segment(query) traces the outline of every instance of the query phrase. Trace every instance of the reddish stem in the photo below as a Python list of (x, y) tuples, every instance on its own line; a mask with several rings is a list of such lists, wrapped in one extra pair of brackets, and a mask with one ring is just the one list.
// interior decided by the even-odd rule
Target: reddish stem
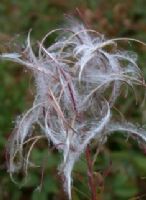
[(93, 166), (91, 158), (91, 154), (89, 144), (86, 149), (85, 155), (86, 153), (86, 158), (88, 170), (88, 181), (91, 193), (91, 200), (97, 200), (96, 190), (96, 186), (95, 184), (93, 170)]

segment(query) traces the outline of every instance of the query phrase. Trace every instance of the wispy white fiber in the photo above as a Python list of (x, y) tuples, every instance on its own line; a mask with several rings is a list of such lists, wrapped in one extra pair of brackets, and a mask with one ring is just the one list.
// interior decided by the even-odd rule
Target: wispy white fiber
[[(9, 60), (24, 66), (33, 74), (36, 88), (36, 93), (33, 106), (17, 120), (13, 133), (9, 140), (9, 147), (8, 149), (10, 157), (9, 164), (9, 171), (14, 172), (20, 170), (24, 165), (26, 170), (29, 163), (29, 155), (36, 141), (41, 138), (32, 136), (35, 125), (39, 126), (44, 137), (53, 143), (56, 149), (63, 154), (63, 160), (59, 168), (59, 170), (63, 178), (64, 188), (68, 195), (69, 200), (71, 200), (72, 172), (75, 163), (86, 148), (93, 140), (104, 141), (105, 137), (116, 131), (127, 132), (129, 136), (137, 136), (135, 138), (146, 142), (146, 131), (130, 123), (120, 123), (113, 120), (112, 108), (113, 108), (117, 99), (120, 95), (122, 86), (125, 85), (130, 87), (134, 90), (134, 85), (145, 85), (142, 73), (137, 63), (137, 56), (135, 53), (118, 49), (118, 41), (134, 41), (144, 44), (137, 40), (129, 38), (123, 38), (107, 39), (96, 31), (88, 29), (81, 23), (70, 18), (69, 25), (61, 29), (53, 30), (46, 34), (41, 42), (37, 42), (38, 49), (32, 47), (30, 38), (31, 30), (26, 41), (26, 48), (21, 52), (1, 53), (0, 58), (4, 60)], [(26, 141), (30, 141), (34, 137), (33, 143), (26, 157), (23, 150)], [(57, 32), (59, 36), (52, 45), (46, 44), (50, 35)]]

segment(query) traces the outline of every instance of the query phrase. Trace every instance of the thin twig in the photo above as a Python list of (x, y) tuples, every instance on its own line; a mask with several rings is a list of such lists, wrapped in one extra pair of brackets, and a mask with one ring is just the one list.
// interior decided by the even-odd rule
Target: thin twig
[(88, 170), (88, 179), (89, 185), (91, 192), (91, 200), (97, 200), (96, 190), (95, 179), (94, 181), (93, 167), (91, 157), (90, 149), (89, 144), (86, 149), (85, 155), (86, 153), (86, 158)]

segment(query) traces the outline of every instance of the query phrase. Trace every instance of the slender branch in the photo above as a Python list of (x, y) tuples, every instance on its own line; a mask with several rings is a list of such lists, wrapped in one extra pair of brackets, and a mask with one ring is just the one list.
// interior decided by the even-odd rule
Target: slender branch
[(88, 170), (88, 181), (91, 193), (91, 200), (97, 200), (96, 190), (95, 179), (94, 181), (93, 167), (91, 158), (91, 154), (89, 144), (86, 149), (85, 155), (86, 153), (86, 158)]

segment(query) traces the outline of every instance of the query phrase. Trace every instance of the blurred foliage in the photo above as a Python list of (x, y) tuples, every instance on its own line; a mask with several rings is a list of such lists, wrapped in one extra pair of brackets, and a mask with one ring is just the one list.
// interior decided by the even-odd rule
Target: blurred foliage
[[(0, 52), (4, 51), (6, 46), (11, 48), (11, 42), (16, 39), (19, 34), (18, 41), (25, 37), (31, 27), (33, 30), (32, 35), (33, 39), (38, 40), (50, 30), (62, 24), (64, 15), (72, 14), (83, 20), (86, 24), (109, 37), (133, 37), (142, 40), (146, 42), (146, 4), (145, 0), (69, 0), (31, 0), (27, 1), (17, 0), (0, 0)], [(61, 157), (53, 148), (47, 148), (46, 140), (37, 143), (35, 148), (32, 152), (31, 157), (34, 163), (41, 167), (34, 168), (33, 165), (25, 178), (23, 172), (18, 175), (14, 176), (14, 180), (17, 180), (19, 184), (17, 185), (12, 182), (6, 168), (5, 146), (14, 126), (14, 121), (16, 117), (28, 108), (32, 101), (33, 97), (32, 77), (20, 67), (9, 62), (0, 62), (0, 79), (1, 83), (0, 92), (0, 200), (49, 200), (65, 200), (66, 197), (63, 191), (61, 179), (57, 171), (57, 167), (60, 163)], [(146, 199), (146, 166), (145, 147), (140, 144), (139, 145), (132, 140), (127, 140), (118, 133), (111, 137), (108, 143), (102, 148), (95, 162), (95, 176), (97, 183), (99, 200), (111, 200), (115, 199), (122, 200), (128, 200)], [(84, 154), (74, 169), (73, 200), (90, 199), (90, 192), (88, 186), (87, 169)], [(140, 99), (142, 91), (138, 91), (138, 102), (140, 106), (137, 105), (130, 92), (128, 98), (121, 97), (118, 102), (117, 106), (127, 118), (133, 121), (137, 121), (141, 124), (146, 123), (146, 106), (141, 107)], [(129, 48), (139, 53), (139, 63), (146, 78), (145, 60), (146, 47), (130, 44)], [(94, 143), (92, 149), (94, 155), (97, 147)]]

